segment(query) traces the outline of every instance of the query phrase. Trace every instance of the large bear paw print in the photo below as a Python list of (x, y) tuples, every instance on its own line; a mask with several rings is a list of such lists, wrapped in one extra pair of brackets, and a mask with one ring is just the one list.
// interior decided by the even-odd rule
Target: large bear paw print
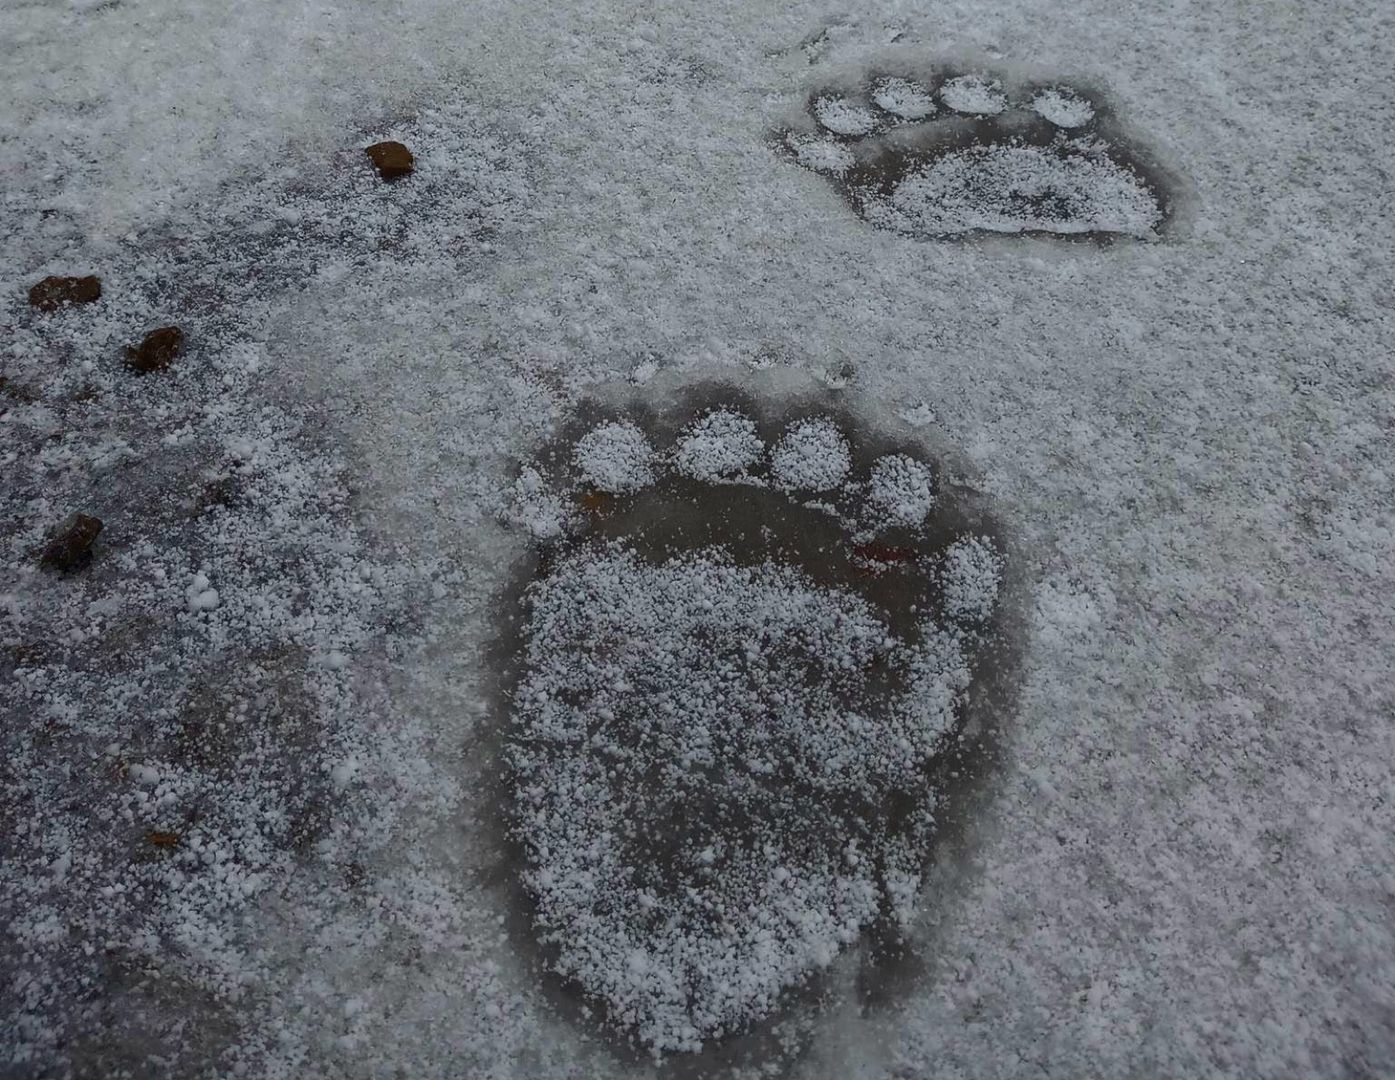
[(610, 413), (521, 471), (510, 516), (544, 545), (540, 568), (525, 596), (522, 668), (505, 737), (510, 816), (537, 933), (556, 971), (654, 1052), (686, 1051), (749, 1026), (873, 925), (908, 920), (941, 810), (934, 770), (955, 747), (979, 659), (993, 635), (1004, 558), (997, 543), (954, 511), (934, 465), (918, 451), (855, 442), (851, 422), (817, 410), (760, 417), (749, 403), (728, 399), (673, 418)]

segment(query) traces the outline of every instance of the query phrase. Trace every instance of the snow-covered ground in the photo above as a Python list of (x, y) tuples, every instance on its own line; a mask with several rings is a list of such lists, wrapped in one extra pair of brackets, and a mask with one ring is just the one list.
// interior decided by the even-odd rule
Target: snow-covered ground
[[(1395, 1058), (1395, 683), (1392, 386), (1395, 15), (1382, 2), (878, 4), (849, 11), (802, 3), (319, 5), (76, 0), (0, 10), (0, 270), (5, 336), (0, 364), (0, 653), (4, 1068), (15, 1075), (480, 1076), (1380, 1076)], [(507, 640), (539, 523), (510, 510), (519, 472), (593, 395), (670, 411), (712, 381), (764, 404), (812, 395), (922, 448), (942, 485), (988, 506), (1002, 533), (1013, 686), (999, 698), (997, 756), (946, 828), (916, 902), (908, 953), (892, 964), (851, 943), (800, 1001), (785, 1001), (749, 1035), (655, 1063), (547, 974), (519, 906), (516, 855), (501, 838), (497, 761)], [(1152, 180), (1168, 205), (1155, 239), (1069, 242), (1046, 235), (927, 240), (966, 222), (1013, 229), (1023, 206), (1000, 199), (987, 217), (930, 213), (977, 153), (938, 171), (910, 161), (884, 205), (831, 184), (856, 162), (872, 104), (827, 96), (865, 86), (876, 108), (989, 115), (1001, 86), (1078, 140), (1084, 100), (1110, 112), (1092, 158), (1126, 210), (1121, 231), (1148, 235)], [(70, 575), (39, 566), (46, 536), (74, 511), (103, 519), (92, 564)], [(43, 315), (25, 297), (49, 274), (101, 276), (101, 300)], [(167, 372), (133, 373), (123, 349), (170, 323), (185, 330), (184, 350)], [(389, 137), (414, 149), (417, 172), (389, 186), (372, 173), (362, 147)], [(982, 77), (939, 96), (880, 81), (929, 70)], [(1147, 186), (1105, 164), (1113, 139), (1147, 165)], [(1004, 184), (1036, 183), (1040, 162), (997, 155)], [(1028, 229), (1059, 232), (1060, 208), (1031, 201)]]

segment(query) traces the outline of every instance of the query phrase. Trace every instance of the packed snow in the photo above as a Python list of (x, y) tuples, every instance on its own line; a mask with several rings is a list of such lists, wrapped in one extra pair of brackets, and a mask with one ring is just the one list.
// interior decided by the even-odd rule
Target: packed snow
[(905, 454), (883, 456), (873, 464), (868, 483), (868, 500), (894, 523), (913, 527), (921, 524), (934, 506), (936, 501), (930, 470), (926, 465)]
[(771, 463), (774, 480), (780, 487), (793, 490), (800, 489), (813, 492), (825, 491), (839, 487), (851, 469), (851, 458), (846, 438), (834, 423), (824, 418), (814, 418), (794, 424), (772, 450)]
[(941, 98), (948, 107), (956, 112), (986, 116), (998, 115), (1007, 107), (1007, 99), (998, 81), (971, 74), (948, 79), (940, 90)]
[(821, 97), (815, 101), (813, 108), (814, 114), (822, 126), (835, 134), (847, 136), (865, 135), (874, 130), (878, 124), (877, 117), (872, 111), (845, 99), (829, 97)]
[(673, 451), (674, 466), (680, 473), (698, 480), (712, 481), (745, 477), (750, 469), (760, 463), (766, 453), (755, 420), (731, 409), (718, 408), (694, 421), (681, 436)]
[(631, 422), (617, 422), (600, 426), (587, 433), (578, 443), (575, 450), (575, 462), (582, 478), (603, 492), (615, 494), (633, 491), (650, 483), (653, 478), (653, 449), (642, 431)]
[(1031, 101), (1031, 108), (1045, 119), (1058, 127), (1067, 129), (1081, 127), (1093, 119), (1095, 114), (1093, 106), (1086, 100), (1067, 89), (1059, 88), (1049, 88), (1038, 93)]
[(881, 109), (899, 118), (912, 121), (924, 119), (936, 112), (937, 107), (933, 95), (924, 87), (911, 80), (898, 77), (886, 77), (877, 81), (873, 88), (873, 100)]

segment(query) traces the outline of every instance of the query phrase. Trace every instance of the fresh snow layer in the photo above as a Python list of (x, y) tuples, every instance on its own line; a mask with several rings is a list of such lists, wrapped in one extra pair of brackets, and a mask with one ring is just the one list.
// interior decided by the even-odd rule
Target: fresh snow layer
[[(887, 969), (854, 942), (831, 964), (815, 1014), (778, 1011), (753, 1063), (719, 1050), (673, 1064), (698, 1075), (831, 1077), (1328, 1076), (1376, 1074), (1395, 1056), (1392, 890), (1395, 541), (1390, 361), (1395, 305), (1380, 256), (1395, 245), (1387, 192), (1395, 94), (1383, 56), (1389, 5), (1373, 0), (1245, 7), (1183, 3), (867, 5), (834, 22), (820, 4), (674, 3), (303, 5), (145, 0), (6, 5), (0, 12), (8, 91), (0, 105), (0, 269), (6, 331), (0, 350), (0, 695), (4, 741), (0, 1071), (18, 1075), (643, 1077), (651, 1066), (607, 1047), (593, 1020), (557, 1009), (515, 917), (487, 762), (508, 571), (536, 541), (497, 523), (528, 452), (590, 392), (617, 385), (662, 399), (674, 384), (724, 379), (757, 396), (793, 387), (838, 395), (946, 450), (939, 490), (979, 492), (1010, 530), (1024, 667), (999, 712), (1002, 760), (917, 890), (887, 879), (910, 940), (908, 962)], [(1093, 247), (1011, 235), (952, 245), (879, 231), (771, 144), (820, 86), (967, 56), (1001, 66), (1007, 85), (1049, 85), (1076, 70), (1168, 171), (1175, 216), (1160, 242)], [(59, 578), (35, 566), (48, 530), (79, 509), (106, 521), (89, 569)], [(25, 292), (46, 274), (102, 274), (102, 301), (43, 317), (26, 309)], [(138, 378), (123, 367), (123, 348), (176, 321), (187, 349), (169, 373)], [(369, 169), (361, 147), (386, 137), (412, 146), (418, 172), (388, 187)], [(804, 152), (846, 174), (854, 156), (831, 135)], [(554, 537), (569, 527), (561, 501), (530, 519)], [(191, 611), (189, 588), (203, 575), (218, 604)]]

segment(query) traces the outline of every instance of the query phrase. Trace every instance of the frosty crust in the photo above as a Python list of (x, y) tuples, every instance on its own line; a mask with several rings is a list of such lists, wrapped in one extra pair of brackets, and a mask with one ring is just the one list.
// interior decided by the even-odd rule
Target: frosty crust
[(1166, 224), (1167, 211), (1160, 183), (1141, 162), (1096, 96), (1064, 83), (1011, 88), (989, 73), (926, 72), (869, 76), (860, 86), (823, 89), (810, 96), (805, 121), (780, 134), (780, 145), (802, 166), (825, 176), (868, 223), (917, 237), (941, 239), (981, 234), (1027, 234), (1104, 239), (1112, 237), (1156, 238)]
[(725, 404), (699, 410), (658, 434), (628, 416), (597, 420), (546, 461), (521, 470), (509, 517), (546, 547), (545, 569), (527, 590), (523, 665), (506, 737), (512, 822), (539, 939), (550, 948), (555, 968), (654, 1051), (687, 1051), (756, 1022), (775, 1007), (782, 993), (824, 966), (873, 923), (909, 920), (934, 830), (938, 799), (930, 769), (956, 738), (979, 652), (991, 637), (1003, 563), (995, 541), (949, 523), (933, 463), (911, 452), (859, 454), (854, 433), (836, 418), (814, 413), (765, 430), (739, 406)]

